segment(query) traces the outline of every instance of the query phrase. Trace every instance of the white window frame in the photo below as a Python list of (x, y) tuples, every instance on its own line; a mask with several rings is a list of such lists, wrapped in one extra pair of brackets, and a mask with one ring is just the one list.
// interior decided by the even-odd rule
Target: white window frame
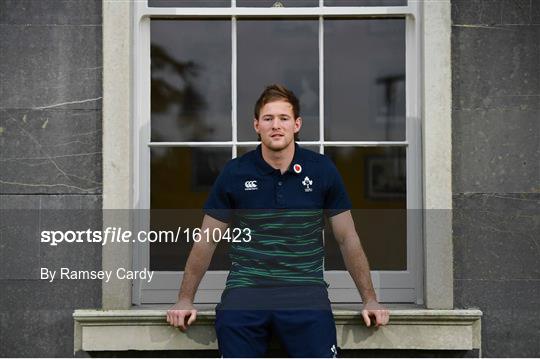
[[(319, 140), (299, 142), (308, 145), (318, 145), (322, 153), (324, 146), (405, 146), (407, 162), (407, 261), (408, 267), (406, 271), (371, 271), (371, 277), (380, 302), (402, 302), (424, 304), (422, 217), (419, 210), (423, 207), (422, 192), (422, 157), (420, 100), (421, 96), (419, 83), (421, 53), (419, 44), (421, 28), (419, 2), (409, 0), (408, 6), (368, 7), (325, 7), (320, 0), (320, 6), (307, 8), (236, 8), (233, 3), (232, 8), (148, 8), (145, 1), (134, 1), (133, 6), (134, 15), (133, 28), (133, 90), (134, 137), (133, 142), (133, 203), (135, 209), (150, 209), (150, 148), (160, 146), (232, 146), (232, 157), (236, 156), (238, 142), (236, 136), (236, 25), (236, 19), (246, 16), (252, 17), (279, 18), (306, 16), (319, 18), (319, 54), (320, 72), (319, 76), (320, 116)], [(404, 16), (406, 25), (406, 141), (399, 142), (353, 141), (324, 141), (324, 69), (323, 16), (369, 17), (373, 15), (380, 17)], [(200, 17), (228, 17), (232, 19), (232, 130), (232, 141), (216, 142), (171, 142), (151, 143), (150, 137), (150, 18), (195, 18)], [(182, 271), (155, 272), (152, 283), (133, 281), (132, 304), (164, 303), (173, 302), (177, 295), (179, 282), (182, 278)], [(346, 271), (325, 271), (325, 279), (330, 285), (329, 291), (331, 302), (362, 302), (356, 287)], [(201, 283), (195, 301), (199, 303), (217, 303), (223, 287), (228, 271), (208, 271)], [(149, 244), (135, 244), (133, 252), (133, 266), (135, 270), (149, 267)], [(133, 219), (135, 230), (149, 228), (148, 218), (143, 215)], [(244, 145), (258, 142), (240, 142)], [(142, 210), (134, 213), (148, 213)]]

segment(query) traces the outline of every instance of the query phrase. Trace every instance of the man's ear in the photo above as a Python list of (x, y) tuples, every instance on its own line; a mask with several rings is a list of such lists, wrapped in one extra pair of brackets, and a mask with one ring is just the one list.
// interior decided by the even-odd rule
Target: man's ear
[(295, 123), (295, 128), (294, 132), (297, 133), (299, 132), (302, 126), (302, 119), (303, 118), (300, 117), (296, 118)]
[(255, 118), (253, 120), (253, 126), (257, 134), (259, 134), (258, 124), (259, 124), (258, 120), (259, 119)]

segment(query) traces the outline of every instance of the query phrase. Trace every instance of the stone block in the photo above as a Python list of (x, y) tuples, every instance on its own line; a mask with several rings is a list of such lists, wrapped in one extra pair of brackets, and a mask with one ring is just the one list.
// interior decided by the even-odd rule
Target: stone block
[(3, 25), (0, 35), (0, 109), (100, 109), (102, 93), (102, 49), (101, 26), (47, 26)]
[(0, 174), (0, 193), (102, 193), (102, 148), (101, 110), (52, 110), (0, 110), (0, 163), (2, 167)]

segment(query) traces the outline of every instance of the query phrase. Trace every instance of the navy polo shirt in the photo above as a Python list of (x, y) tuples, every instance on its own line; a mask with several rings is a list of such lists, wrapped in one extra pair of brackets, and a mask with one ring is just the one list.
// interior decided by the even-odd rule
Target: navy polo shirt
[(251, 235), (251, 241), (232, 242), (229, 253), (232, 264), (227, 281), (226, 288), (242, 287), (304, 285), (327, 285), (323, 278), (323, 262), (324, 252), (322, 240), (322, 231), (324, 227), (324, 215), (333, 216), (351, 208), (351, 204), (338, 171), (330, 159), (326, 156), (303, 148), (295, 143), (295, 153), (289, 169), (282, 174), (280, 170), (270, 166), (262, 157), (261, 145), (240, 157), (229, 161), (216, 180), (208, 199), (204, 206), (204, 212), (213, 218), (230, 224), (230, 228), (249, 228)]

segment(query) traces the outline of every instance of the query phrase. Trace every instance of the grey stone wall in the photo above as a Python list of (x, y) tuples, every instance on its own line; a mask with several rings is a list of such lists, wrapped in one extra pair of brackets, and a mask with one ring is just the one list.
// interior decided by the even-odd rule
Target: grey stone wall
[(0, 266), (0, 356), (73, 356), (73, 326), (72, 313), (74, 308), (97, 308), (101, 306), (101, 282), (93, 280), (78, 281), (62, 280), (51, 283), (40, 280), (40, 267), (58, 268), (62, 266), (91, 270), (101, 267), (101, 246), (75, 244), (55, 247), (39, 243), (40, 230), (96, 228), (100, 226), (101, 195), (102, 191), (101, 118), (102, 75), (101, 0), (1, 0), (0, 5), (0, 208), (2, 212), (0, 224), (1, 241)]
[(498, 356), (535, 357), (540, 356), (540, 343), (537, 336), (540, 331), (540, 269), (538, 265), (540, 229), (539, 213), (540, 193), (540, 147), (540, 0), (452, 0), (452, 32), (453, 112), (452, 116), (453, 162), (454, 248), (455, 308), (477, 307), (483, 311), (482, 330), (482, 355), (488, 357)]

